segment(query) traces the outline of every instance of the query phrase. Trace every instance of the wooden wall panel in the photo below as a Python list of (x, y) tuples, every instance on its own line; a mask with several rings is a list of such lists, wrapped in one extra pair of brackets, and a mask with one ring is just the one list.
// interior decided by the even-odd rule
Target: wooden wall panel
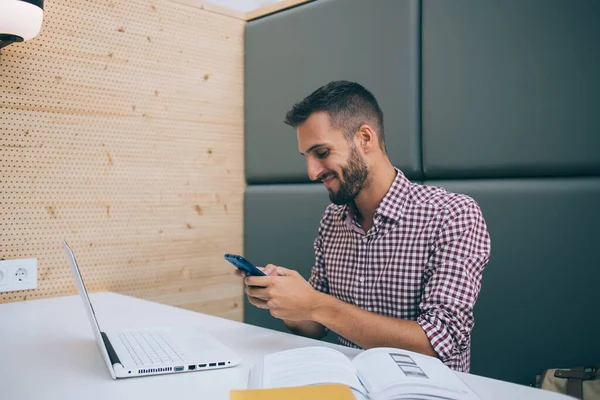
[(109, 290), (238, 320), (242, 318), (242, 285), (222, 256), (224, 252), (242, 252), (244, 170), (243, 155), (243, 20), (169, 0), (50, 0), (45, 3), (45, 19), (41, 35), (32, 41), (5, 47), (0, 58), (0, 259), (38, 257), (39, 287), (35, 290), (0, 294), (0, 303), (73, 294), (76, 290), (60, 243), (64, 237), (75, 251), (89, 291)]

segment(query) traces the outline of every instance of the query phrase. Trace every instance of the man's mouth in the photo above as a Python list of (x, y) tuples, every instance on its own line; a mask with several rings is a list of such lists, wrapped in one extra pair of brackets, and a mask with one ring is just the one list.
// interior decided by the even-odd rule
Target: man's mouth
[(330, 174), (332, 175), (327, 175), (327, 176), (321, 179), (322, 183), (327, 187), (329, 187), (329, 186), (336, 178), (334, 174)]

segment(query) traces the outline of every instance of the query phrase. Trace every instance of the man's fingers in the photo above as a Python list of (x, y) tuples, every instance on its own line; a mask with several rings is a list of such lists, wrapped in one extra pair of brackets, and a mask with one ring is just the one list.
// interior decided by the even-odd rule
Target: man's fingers
[(247, 286), (255, 286), (266, 287), (269, 285), (270, 281), (270, 277), (268, 276), (247, 276), (244, 280)]
[(252, 297), (264, 300), (268, 300), (269, 296), (267, 290), (264, 288), (247, 286), (245, 289), (246, 294), (250, 297)]
[(234, 272), (235, 275), (243, 278), (244, 277), (246, 276), (245, 272), (239, 269), (236, 269)]
[(251, 304), (259, 308), (264, 309), (268, 309), (267, 301), (259, 299), (254, 297), (248, 296), (248, 299)]

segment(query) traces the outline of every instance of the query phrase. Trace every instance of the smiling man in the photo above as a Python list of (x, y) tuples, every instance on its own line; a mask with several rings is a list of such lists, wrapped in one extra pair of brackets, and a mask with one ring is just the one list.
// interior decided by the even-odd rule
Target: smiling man
[(451, 193), (441, 188), (413, 184), (389, 160), (385, 146), (383, 114), (374, 96), (358, 83), (336, 80), (318, 89), (296, 105), (287, 114), (285, 123), (297, 129), (299, 152), (305, 157), (309, 179), (322, 181), (328, 191), (332, 204), (325, 210), (314, 245), (316, 259), (308, 283), (296, 271), (269, 264), (265, 267), (266, 277), (245, 277), (246, 293), (251, 304), (268, 310), (296, 333), (315, 338), (322, 338), (328, 329), (338, 334), (340, 344), (359, 348), (396, 347), (438, 357), (451, 368), (461, 371), (469, 371), (471, 332), (474, 324), (473, 307), (480, 291), (482, 272), (490, 257), (490, 239), (480, 208), (474, 200), (464, 195)]

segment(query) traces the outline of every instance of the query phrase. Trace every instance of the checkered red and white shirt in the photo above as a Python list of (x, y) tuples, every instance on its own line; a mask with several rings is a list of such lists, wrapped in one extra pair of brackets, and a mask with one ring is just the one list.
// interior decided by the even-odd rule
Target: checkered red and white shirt
[[(309, 282), (315, 289), (371, 312), (390, 317), (417, 321), (426, 333), (434, 349), (446, 365), (455, 370), (468, 372), (470, 367), (470, 335), (474, 324), (473, 307), (480, 291), (482, 272), (489, 259), (491, 250), (489, 234), (478, 203), (466, 195), (451, 193), (442, 188), (411, 183), (398, 169), (396, 178), (374, 214), (374, 226), (366, 235), (356, 221), (354, 206), (329, 205), (324, 213), (314, 245), (316, 260)], [(346, 346), (359, 347), (340, 335), (339, 343)]]

